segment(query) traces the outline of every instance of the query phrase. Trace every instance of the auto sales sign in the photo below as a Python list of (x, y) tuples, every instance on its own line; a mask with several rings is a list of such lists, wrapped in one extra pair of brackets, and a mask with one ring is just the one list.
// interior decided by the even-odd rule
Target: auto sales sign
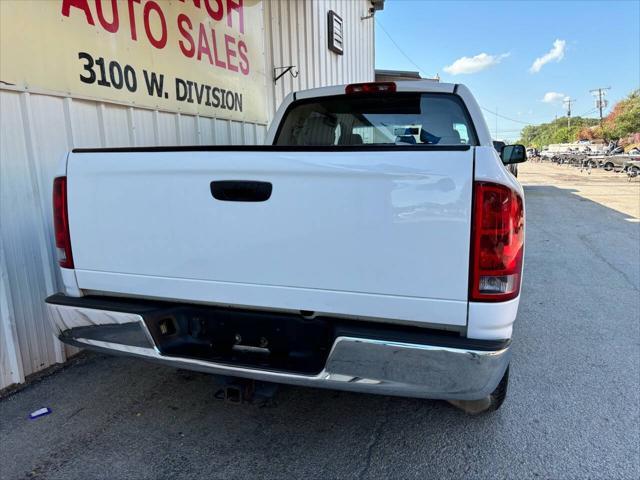
[(258, 0), (0, 0), (0, 7), (0, 85), (11, 85), (34, 91), (80, 97), (177, 112), (261, 123), (266, 123), (265, 74), (262, 6)]

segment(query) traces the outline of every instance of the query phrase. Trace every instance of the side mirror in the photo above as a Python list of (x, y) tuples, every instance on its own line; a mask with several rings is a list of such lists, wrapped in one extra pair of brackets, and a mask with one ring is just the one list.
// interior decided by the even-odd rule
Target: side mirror
[(526, 150), (524, 146), (519, 144), (514, 145), (507, 145), (502, 148), (501, 153), (501, 158), (504, 165), (515, 164), (525, 162), (527, 158), (526, 155)]

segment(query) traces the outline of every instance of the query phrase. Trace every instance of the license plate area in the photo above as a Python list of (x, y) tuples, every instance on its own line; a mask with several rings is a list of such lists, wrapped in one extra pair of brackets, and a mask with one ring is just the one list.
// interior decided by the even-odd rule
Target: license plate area
[(197, 359), (236, 366), (305, 374), (317, 374), (324, 368), (332, 341), (332, 329), (327, 319), (315, 318), (306, 318), (300, 315), (220, 308), (178, 307), (152, 315), (145, 315), (145, 322), (158, 348), (163, 355)]

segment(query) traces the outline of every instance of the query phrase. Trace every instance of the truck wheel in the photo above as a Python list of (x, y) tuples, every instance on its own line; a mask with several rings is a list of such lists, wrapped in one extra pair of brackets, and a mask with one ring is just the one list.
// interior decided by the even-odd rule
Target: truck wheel
[(492, 412), (498, 410), (504, 402), (506, 398), (508, 388), (509, 368), (508, 366), (500, 382), (494, 391), (487, 397), (477, 400), (449, 400), (448, 402), (468, 414), (473, 415)]
[(614, 166), (614, 164), (610, 162), (608, 162), (604, 165), (604, 169), (605, 171), (609, 171), (613, 170)]
[(500, 382), (496, 388), (491, 394), (490, 397), (491, 403), (487, 411), (495, 411), (499, 409), (505, 401), (507, 393), (509, 380), (509, 366), (508, 366)]

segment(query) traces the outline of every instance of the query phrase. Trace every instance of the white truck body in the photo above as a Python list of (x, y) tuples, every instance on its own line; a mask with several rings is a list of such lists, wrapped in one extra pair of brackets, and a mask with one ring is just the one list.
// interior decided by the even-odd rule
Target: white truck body
[[(124, 159), (117, 153), (71, 154), (68, 165), (69, 220), (77, 282), (80, 289), (182, 300), (297, 310), (466, 326), (473, 151), (440, 152), (430, 160), (424, 152), (338, 152), (328, 155), (321, 152), (195, 152), (139, 153)], [(208, 189), (209, 181), (238, 179), (269, 181), (275, 188), (268, 202), (215, 202)], [(429, 162), (421, 170), (414, 169), (418, 162)]]
[[(92, 308), (68, 299), (75, 297), (136, 299), (222, 308), (301, 314), (314, 318), (326, 317), (438, 330), (474, 340), (509, 341), (520, 296), (501, 302), (470, 302), (470, 273), (473, 227), (474, 183), (481, 182), (503, 185), (522, 198), (522, 187), (505, 169), (495, 150), (479, 107), (465, 86), (413, 81), (394, 84), (396, 92), (453, 94), (463, 102), (474, 128), (476, 144), (436, 148), (327, 146), (216, 147), (79, 150), (69, 154), (59, 175), (66, 177), (67, 223), (74, 268), (62, 268), (66, 298), (63, 303), (48, 302), (55, 313), (57, 331), (61, 336)], [(213, 195), (213, 183), (240, 182), (250, 185), (270, 184), (267, 201), (222, 201)], [(303, 100), (344, 95), (345, 85), (301, 92), (286, 98), (275, 118), (266, 141), (273, 144), (289, 107)], [(467, 398), (478, 394), (415, 392), (401, 389), (394, 393), (436, 397)], [(236, 372), (252, 378), (264, 378), (263, 372)], [(156, 342), (152, 355), (165, 359)], [(208, 362), (213, 370), (231, 368)], [(145, 324), (146, 336), (153, 342), (153, 335)], [(495, 388), (497, 372), (490, 378)], [(122, 315), (111, 314), (123, 324)], [(332, 353), (340, 349), (335, 341)]]

